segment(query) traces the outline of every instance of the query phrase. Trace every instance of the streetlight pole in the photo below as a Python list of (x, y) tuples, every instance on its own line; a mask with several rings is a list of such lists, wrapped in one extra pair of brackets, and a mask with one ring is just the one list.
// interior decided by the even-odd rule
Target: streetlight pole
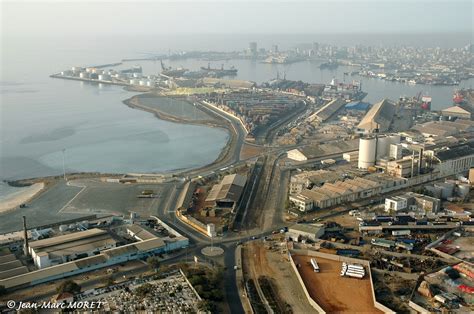
[(62, 153), (63, 165), (63, 176), (65, 181), (67, 181), (65, 166), (65, 149), (66, 148), (62, 149)]

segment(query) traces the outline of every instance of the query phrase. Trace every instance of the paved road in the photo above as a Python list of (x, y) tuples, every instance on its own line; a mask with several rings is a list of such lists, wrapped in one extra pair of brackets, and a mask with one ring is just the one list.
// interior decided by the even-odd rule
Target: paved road
[(29, 228), (33, 228), (39, 226), (70, 219), (78, 218), (90, 214), (65, 213), (59, 211), (82, 189), (79, 187), (69, 186), (64, 183), (66, 182), (62, 180), (50, 187), (28, 204), (28, 208), (19, 208), (15, 210), (0, 214), (0, 233), (12, 232), (23, 229), (22, 216), (27, 216), (27, 224)]

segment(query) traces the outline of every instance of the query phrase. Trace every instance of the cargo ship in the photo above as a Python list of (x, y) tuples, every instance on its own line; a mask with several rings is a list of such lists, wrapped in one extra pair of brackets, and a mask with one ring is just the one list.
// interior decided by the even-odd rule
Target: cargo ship
[(236, 69), (232, 66), (228, 69), (224, 69), (224, 65), (222, 64), (220, 69), (210, 67), (210, 63), (209, 62), (207, 67), (201, 67), (201, 70), (206, 71), (209, 73), (214, 73), (216, 77), (229, 76), (233, 76), (237, 75), (238, 70)]
[(136, 65), (131, 68), (122, 70), (120, 72), (125, 74), (128, 73), (142, 73), (142, 67), (140, 65)]
[(177, 68), (167, 67), (166, 68), (161, 59), (160, 61), (162, 70), (161, 75), (168, 77), (179, 77), (184, 76), (182, 75), (190, 70), (181, 67)]
[(464, 96), (461, 90), (456, 90), (453, 95), (453, 102), (456, 104), (460, 104), (464, 102)]
[(432, 97), (428, 96), (422, 96), (421, 99), (421, 109), (426, 110), (431, 110), (431, 107)]

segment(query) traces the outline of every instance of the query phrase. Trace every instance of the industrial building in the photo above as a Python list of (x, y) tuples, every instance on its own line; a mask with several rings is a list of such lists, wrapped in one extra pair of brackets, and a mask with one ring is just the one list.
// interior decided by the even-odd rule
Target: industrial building
[(302, 190), (311, 186), (320, 186), (326, 182), (334, 182), (342, 178), (342, 174), (339, 172), (327, 170), (317, 170), (313, 171), (306, 171), (292, 175), (290, 179), (290, 195), (299, 194)]
[[(325, 208), (338, 205), (345, 203), (367, 198), (384, 193), (396, 190), (407, 186), (407, 180), (403, 178), (398, 178), (380, 174), (376, 174), (367, 176), (344, 180), (340, 179), (333, 182), (326, 182), (320, 186), (315, 186), (311, 189), (303, 189), (299, 194), (290, 195), (290, 201), (305, 201), (304, 207), (309, 206), (310, 202), (308, 199), (312, 200), (314, 208)], [(301, 203), (300, 211), (303, 208)]]
[(461, 119), (457, 119), (456, 121), (432, 121), (421, 124), (418, 124), (412, 127), (411, 129), (421, 134), (425, 139), (434, 138), (442, 138), (450, 136), (454, 136), (460, 133), (465, 132), (474, 132), (474, 121)]
[(343, 108), (346, 103), (343, 99), (334, 99), (315, 112), (313, 115), (309, 116), (307, 120), (312, 123), (315, 119), (316, 120), (320, 122), (324, 122), (328, 120), (342, 108)]
[(244, 187), (246, 183), (247, 177), (243, 175), (235, 174), (225, 176), (219, 184), (214, 185), (210, 192), (205, 200), (205, 207), (219, 207), (230, 208), (234, 209), (242, 194)]
[[(360, 138), (359, 143), (358, 168), (363, 169), (367, 169), (371, 167), (375, 166), (377, 160), (385, 157), (389, 157), (391, 152), (396, 155), (402, 154), (398, 151), (402, 148), (396, 146), (400, 143), (401, 138), (399, 134), (392, 134), (388, 135), (376, 136)], [(394, 149), (391, 145), (395, 145)]]
[(439, 171), (441, 177), (456, 174), (464, 173), (470, 170), (474, 165), (474, 142), (470, 142), (465, 144), (449, 147), (433, 151), (425, 152), (431, 155), (435, 166)]
[(295, 205), (301, 212), (305, 212), (309, 211), (313, 209), (314, 205), (313, 199), (311, 199), (311, 198), (301, 194), (296, 194), (298, 195), (290, 195), (289, 197), (289, 201)]
[(35, 264), (39, 269), (94, 255), (104, 250), (114, 248), (118, 242), (105, 230), (95, 228), (89, 230), (81, 231), (50, 238), (29, 242), (29, 252)]
[(359, 153), (357, 150), (356, 152), (352, 152), (346, 153), (343, 154), (343, 159), (347, 161), (348, 162), (358, 162), (359, 154)]
[(308, 159), (300, 150), (296, 149), (292, 149), (287, 152), (287, 158), (297, 161), (305, 161)]
[[(164, 253), (182, 248), (189, 245), (189, 240), (158, 219), (158, 223), (168, 232), (168, 236), (164, 237), (153, 236), (144, 240), (120, 246), (114, 247), (98, 252), (94, 251), (94, 255), (86, 257), (39, 269), (34, 271), (17, 274), (8, 277), (0, 278), (0, 285), (8, 289), (31, 286), (43, 283), (68, 277), (125, 262), (145, 258), (157, 254)], [(50, 248), (49, 244), (59, 246), (62, 244), (58, 239), (62, 239), (66, 244), (81, 240), (72, 232), (68, 238), (62, 238), (62, 236), (50, 238), (47, 247)], [(131, 232), (139, 236), (145, 234), (139, 225), (129, 227), (127, 232)], [(91, 228), (88, 238), (98, 237), (103, 234)], [(2, 256), (0, 256), (0, 266), (2, 263)], [(87, 235), (81, 232), (76, 232), (80, 234)]]
[(303, 239), (308, 239), (314, 241), (324, 235), (325, 229), (324, 224), (295, 224), (288, 228), (287, 236), (291, 238), (294, 241), (299, 241)]
[(367, 133), (372, 133), (385, 132), (389, 130), (394, 116), (396, 111), (395, 104), (391, 101), (387, 99), (384, 99), (378, 103), (374, 104), (361, 121), (358, 126), (358, 128), (363, 130)]
[(385, 199), (385, 211), (390, 212), (395, 212), (404, 210), (417, 211), (423, 211), (423, 213), (437, 213), (440, 209), (441, 203), (440, 199), (412, 192), (409, 192), (404, 194), (396, 196), (389, 197)]
[(466, 105), (465, 107), (458, 105), (441, 110), (442, 117), (443, 116), (454, 118), (467, 119), (469, 120), (473, 117), (472, 112)]

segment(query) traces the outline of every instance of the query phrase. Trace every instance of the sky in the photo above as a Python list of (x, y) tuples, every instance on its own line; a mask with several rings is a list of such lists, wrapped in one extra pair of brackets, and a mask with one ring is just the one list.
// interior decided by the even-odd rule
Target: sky
[(233, 1), (229, 0), (213, 1), (126, 1), (46, 1), (0, 0), (2, 17), (1, 22), (2, 36), (11, 37), (46, 36), (93, 36), (147, 34), (244, 34), (255, 33), (262, 34), (369, 33), (404, 33), (473, 32), (473, 5), (471, 0), (351, 0), (277, 1)]

